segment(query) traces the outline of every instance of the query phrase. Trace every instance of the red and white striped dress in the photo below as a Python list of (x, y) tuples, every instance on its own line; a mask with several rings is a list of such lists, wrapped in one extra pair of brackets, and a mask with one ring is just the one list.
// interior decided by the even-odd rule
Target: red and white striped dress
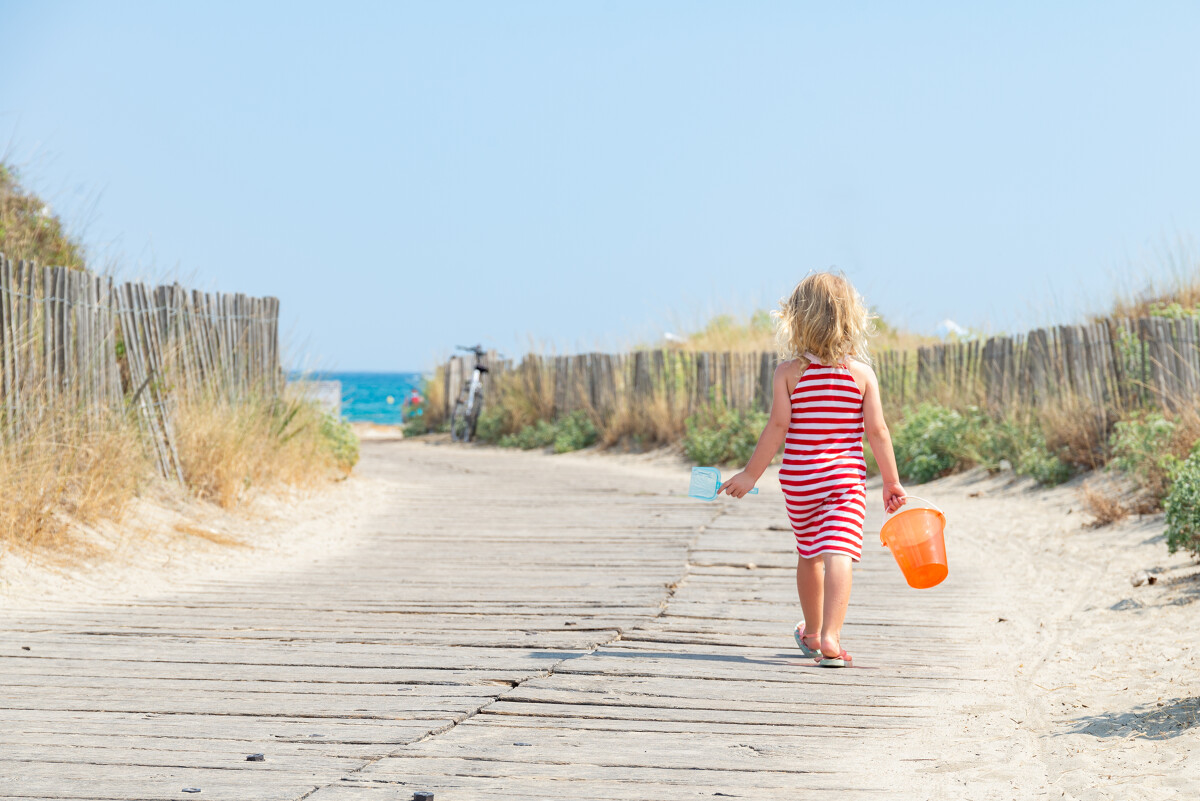
[(866, 470), (862, 441), (864, 433), (863, 396), (846, 365), (828, 366), (818, 363), (809, 355), (810, 362), (791, 393), (791, 417), (779, 477), (800, 556), (810, 558), (826, 553), (849, 555), (855, 562), (861, 558), (865, 512), (865, 488)]

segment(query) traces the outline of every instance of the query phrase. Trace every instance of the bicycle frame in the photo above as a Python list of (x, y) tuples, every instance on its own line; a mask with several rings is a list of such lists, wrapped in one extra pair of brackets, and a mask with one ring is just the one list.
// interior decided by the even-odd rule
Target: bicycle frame
[(481, 389), (482, 383), (482, 373), (477, 367), (473, 372), (469, 388), (468, 397), (466, 407), (468, 413), (473, 409), (477, 391)]

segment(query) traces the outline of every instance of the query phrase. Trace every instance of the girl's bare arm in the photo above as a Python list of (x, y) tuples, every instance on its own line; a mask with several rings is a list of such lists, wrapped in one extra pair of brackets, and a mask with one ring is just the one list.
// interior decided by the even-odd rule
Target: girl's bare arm
[(732, 497), (740, 498), (750, 491), (769, 465), (783, 443), (789, 426), (791, 417), (790, 378), (794, 368), (794, 362), (788, 362), (778, 366), (774, 372), (772, 405), (769, 419), (759, 438), (755, 449), (745, 469), (724, 483), (720, 489)]

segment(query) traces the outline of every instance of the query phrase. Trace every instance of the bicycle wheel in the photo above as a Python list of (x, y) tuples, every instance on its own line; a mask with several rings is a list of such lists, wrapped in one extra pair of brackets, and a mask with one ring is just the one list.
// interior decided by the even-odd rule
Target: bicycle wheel
[(450, 432), (452, 441), (457, 442), (463, 442), (467, 441), (470, 431), (469, 424), (466, 413), (465, 403), (461, 399), (456, 402), (450, 421)]

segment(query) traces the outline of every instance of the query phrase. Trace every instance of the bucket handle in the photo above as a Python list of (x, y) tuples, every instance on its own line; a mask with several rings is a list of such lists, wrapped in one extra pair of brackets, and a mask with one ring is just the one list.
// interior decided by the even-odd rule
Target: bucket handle
[[(914, 495), (905, 495), (906, 501), (910, 499), (920, 501), (925, 504), (930, 508), (940, 514), (944, 520), (945, 516), (944, 511), (930, 501)], [(903, 506), (889, 515), (888, 519), (899, 513), (905, 507)], [(882, 547), (887, 547), (882, 538), (882, 528), (881, 526), (880, 541)]]

